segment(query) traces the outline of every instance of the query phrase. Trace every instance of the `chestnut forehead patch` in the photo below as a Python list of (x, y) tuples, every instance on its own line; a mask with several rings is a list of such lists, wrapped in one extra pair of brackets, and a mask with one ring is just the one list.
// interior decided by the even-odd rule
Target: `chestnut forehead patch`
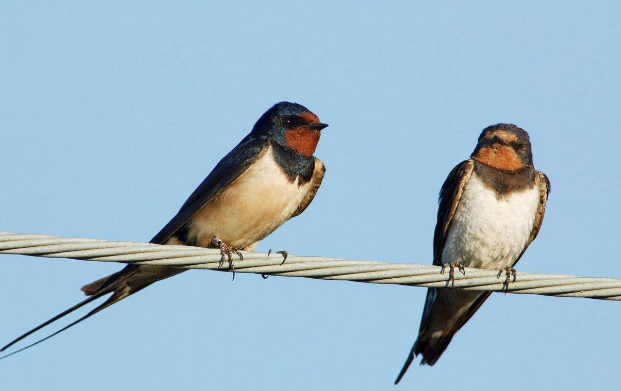
[(518, 142), (518, 136), (513, 133), (509, 132), (505, 130), (491, 130), (486, 133), (484, 139), (489, 139), (495, 136), (497, 136), (507, 143)]
[(310, 112), (306, 112), (300, 115), (300, 117), (307, 123), (318, 123), (319, 121), (319, 119), (314, 113)]

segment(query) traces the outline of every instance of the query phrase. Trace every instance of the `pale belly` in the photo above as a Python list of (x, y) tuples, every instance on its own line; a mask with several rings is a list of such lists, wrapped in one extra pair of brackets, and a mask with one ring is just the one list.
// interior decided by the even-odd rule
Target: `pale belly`
[(539, 193), (536, 186), (498, 199), (494, 190), (487, 188), (477, 175), (473, 174), (465, 190), (452, 222), (442, 254), (442, 263), (454, 262), (462, 263), (467, 267), (494, 269), (502, 269), (513, 265), (526, 246), (531, 233), (539, 201)]
[(208, 246), (214, 236), (235, 248), (245, 248), (254, 244), (267, 236), (290, 218), (297, 209), (312, 184), (312, 180), (298, 187), (298, 178), (291, 184), (273, 158), (271, 148), (247, 171), (234, 183), (221, 192), (216, 198), (202, 208), (189, 223), (189, 236), (196, 239), (197, 246)]

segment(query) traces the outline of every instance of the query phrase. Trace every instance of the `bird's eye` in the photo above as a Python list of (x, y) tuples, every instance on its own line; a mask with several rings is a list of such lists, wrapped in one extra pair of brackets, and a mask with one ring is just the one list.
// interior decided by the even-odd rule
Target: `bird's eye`
[(292, 122), (293, 121), (289, 118), (283, 118), (281, 121), (282, 125), (286, 127), (287, 127), (291, 126)]

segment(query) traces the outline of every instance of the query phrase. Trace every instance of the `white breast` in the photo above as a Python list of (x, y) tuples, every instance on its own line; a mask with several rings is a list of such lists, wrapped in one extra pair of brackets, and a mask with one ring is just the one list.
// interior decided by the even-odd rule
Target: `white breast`
[(298, 187), (298, 178), (291, 184), (274, 159), (272, 147), (266, 153), (234, 183), (230, 185), (213, 200), (202, 208), (192, 219), (189, 232), (190, 236), (197, 237), (197, 245), (204, 246), (208, 245), (214, 235), (232, 247), (239, 248), (251, 246), (268, 235), (289, 219), (297, 209), (312, 184), (312, 180)]
[(494, 190), (486, 186), (474, 172), (467, 185), (453, 219), (442, 254), (442, 263), (454, 262), (461, 263), (468, 267), (499, 269), (512, 266), (526, 245), (532, 230), (536, 212), (539, 202), (539, 192), (536, 186), (498, 198)]

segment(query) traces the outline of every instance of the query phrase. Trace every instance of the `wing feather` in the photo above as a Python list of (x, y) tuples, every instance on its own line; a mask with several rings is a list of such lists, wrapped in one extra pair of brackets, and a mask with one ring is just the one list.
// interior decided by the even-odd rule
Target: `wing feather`
[(548, 198), (551, 191), (551, 186), (548, 178), (542, 171), (536, 171), (535, 174), (536, 185), (539, 189), (539, 205), (537, 209), (531, 233), (529, 238), (524, 248), (519, 256), (515, 261), (514, 266), (519, 261), (529, 246), (537, 237), (543, 222), (547, 201)]
[(183, 205), (179, 211), (161, 231), (152, 238), (151, 243), (156, 243), (163, 244), (172, 236), (196, 213), (205, 205), (217, 196), (219, 192), (234, 182), (254, 164), (268, 149), (269, 141), (264, 139), (250, 139), (247, 137), (241, 142), (219, 162), (213, 170), (190, 196)]
[(453, 217), (454, 216), (462, 196), (464, 190), (473, 172), (474, 164), (472, 160), (466, 160), (457, 165), (449, 174), (441, 189), (439, 197), (439, 207), (437, 217), (437, 222), (434, 234), (433, 251), (434, 254), (433, 265), (441, 265), (441, 259), (442, 253)]

